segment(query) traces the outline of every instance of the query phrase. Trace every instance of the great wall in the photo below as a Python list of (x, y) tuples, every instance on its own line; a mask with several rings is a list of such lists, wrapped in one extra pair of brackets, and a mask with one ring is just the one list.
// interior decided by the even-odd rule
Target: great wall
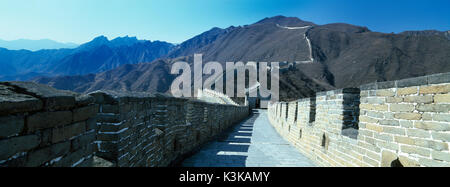
[(320, 166), (373, 166), (377, 167), (406, 166), (450, 167), (450, 159), (449, 145), (450, 137), (450, 73), (446, 73), (389, 82), (379, 82), (362, 86), (358, 88), (351, 88), (317, 93), (315, 97), (303, 99), (297, 101), (273, 103), (269, 106), (268, 113), (270, 122), (280, 135), (290, 142), (302, 153)]
[[(216, 104), (194, 99), (186, 99), (176, 98), (161, 94), (109, 91), (97, 91), (84, 95), (72, 92), (59, 90), (43, 85), (27, 82), (0, 82), (0, 167), (32, 167), (39, 166), (62, 167), (81, 167), (104, 166), (127, 167), (162, 167), (175, 165), (226, 130), (247, 119), (251, 110), (248, 106), (238, 106), (234, 104)], [(277, 132), (300, 152), (319, 166), (450, 166), (449, 142), (450, 138), (450, 73), (446, 73), (395, 81), (374, 83), (355, 88), (349, 88), (317, 93), (315, 97), (289, 102), (270, 103), (267, 112), (268, 119)], [(204, 94), (210, 97), (221, 95), (207, 90)], [(221, 103), (229, 103), (223, 98)]]

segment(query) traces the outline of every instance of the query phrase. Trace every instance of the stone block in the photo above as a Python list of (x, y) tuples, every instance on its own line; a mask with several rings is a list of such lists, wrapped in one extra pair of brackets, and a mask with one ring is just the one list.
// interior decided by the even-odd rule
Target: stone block
[(427, 138), (431, 137), (431, 135), (429, 131), (427, 131), (420, 129), (407, 129), (407, 135), (411, 137)]
[(416, 87), (410, 87), (406, 88), (398, 88), (397, 91), (397, 95), (401, 95), (400, 96), (404, 95), (408, 95), (417, 94), (418, 92), (418, 88)]
[(20, 116), (6, 116), (4, 117), (0, 117), (0, 138), (4, 138), (17, 135), (22, 132), (23, 129), (25, 124), (24, 123), (24, 117)]
[(448, 150), (448, 144), (446, 143), (440, 142), (429, 140), (420, 139), (416, 139), (415, 141), (415, 145), (422, 147), (427, 148), (433, 149), (437, 151), (444, 151)]
[(434, 98), (434, 102), (437, 103), (450, 103), (450, 94), (437, 94), (439, 95), (435, 95)]
[(66, 125), (71, 123), (72, 121), (72, 112), (70, 111), (58, 111), (56, 112), (40, 112), (27, 117), (27, 122), (26, 127), (27, 125), (28, 132), (35, 132), (33, 131), (49, 128)]
[(88, 105), (90, 106), (80, 107), (82, 108), (77, 108), (73, 110), (73, 120), (74, 122), (83, 121), (96, 116), (98, 111), (98, 105)]
[(415, 108), (413, 104), (390, 104), (390, 111), (393, 112), (410, 112), (414, 111)]
[(61, 128), (57, 128), (53, 129), (52, 136), (52, 142), (54, 143), (69, 139), (75, 136), (80, 135), (86, 132), (86, 123), (84, 122), (79, 122), (77, 123), (65, 126)]
[(37, 98), (36, 98), (32, 96), (20, 93), (14, 92), (14, 88), (10, 86), (2, 85), (0, 83), (0, 115), (15, 114), (13, 113), (25, 112), (41, 110), (43, 107), (43, 102)]
[(401, 145), (400, 148), (401, 152), (407, 153), (410, 154), (415, 154), (420, 155), (425, 157), (429, 157), (431, 153), (431, 151), (430, 150), (419, 147), (406, 145)]
[(431, 122), (416, 121), (415, 123), (414, 121), (414, 127), (417, 128), (426, 130), (441, 131), (450, 131), (450, 124), (447, 123)]
[(433, 97), (430, 95), (427, 95), (423, 96), (407, 96), (404, 98), (404, 102), (411, 103), (423, 103), (427, 104), (428, 103), (432, 103), (433, 101)]
[(382, 154), (381, 163), (381, 167), (391, 167), (391, 163), (399, 157), (395, 154), (395, 153), (391, 151), (383, 150)]
[(432, 136), (432, 137), (434, 140), (438, 140), (446, 142), (450, 142), (450, 133), (436, 132), (431, 132)]
[(444, 113), (448, 113), (450, 109), (450, 104), (420, 104), (416, 106), (416, 109), (421, 112), (435, 112)]
[(440, 160), (448, 162), (450, 162), (450, 153), (446, 152), (438, 151), (432, 151), (432, 158), (435, 160)]
[(450, 122), (450, 114), (433, 114), (433, 120), (435, 121), (446, 122)]
[(449, 93), (450, 91), (450, 84), (444, 84), (446, 85), (442, 85), (420, 86), (419, 91), (420, 94), (432, 94)]
[(19, 152), (25, 152), (37, 147), (40, 143), (40, 137), (36, 135), (28, 135), (24, 136), (14, 137), (12, 138), (0, 140), (0, 160), (5, 160)]
[(30, 152), (27, 156), (27, 161), (25, 166), (28, 167), (37, 167), (43, 165), (44, 163), (63, 155), (69, 152), (70, 148), (70, 142), (61, 142), (63, 143), (54, 144), (48, 147), (43, 148)]
[(396, 113), (398, 114), (394, 114), (394, 117), (398, 119), (411, 120), (420, 120), (422, 116), (420, 113)]

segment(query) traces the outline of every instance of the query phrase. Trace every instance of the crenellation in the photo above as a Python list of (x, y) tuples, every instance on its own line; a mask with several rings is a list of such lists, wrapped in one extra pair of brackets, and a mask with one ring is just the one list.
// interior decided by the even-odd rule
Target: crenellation
[[(371, 83), (360, 87), (360, 94), (355, 94), (356, 90), (348, 91), (337, 90), (317, 93), (315, 97), (303, 99), (294, 102), (299, 106), (297, 113), (290, 113), (287, 120), (276, 113), (279, 107), (283, 107), (284, 102), (269, 104), (269, 121), (283, 137), (295, 145), (298, 150), (321, 166), (380, 166), (385, 167), (402, 165), (403, 166), (449, 166), (449, 162), (450, 118), (449, 94), (450, 90), (449, 73), (445, 73), (396, 81)], [(298, 133), (290, 133), (282, 126), (291, 119), (297, 119), (297, 126), (302, 127), (300, 139)], [(315, 120), (312, 126), (309, 122), (309, 112), (315, 112)], [(315, 101), (314, 108), (308, 107), (313, 100)], [(347, 132), (346, 127), (351, 127), (351, 132)], [(324, 144), (324, 136), (329, 142)], [(327, 145), (329, 149), (325, 149), (323, 145)]]

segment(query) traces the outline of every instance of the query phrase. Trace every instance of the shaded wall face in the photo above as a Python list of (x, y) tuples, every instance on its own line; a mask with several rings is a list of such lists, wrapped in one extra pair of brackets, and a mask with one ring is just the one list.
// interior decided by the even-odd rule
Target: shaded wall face
[[(288, 103), (276, 103), (269, 106), (269, 119), (280, 134), (291, 142), (303, 153), (320, 165), (329, 166), (450, 166), (449, 138), (450, 128), (450, 74), (447, 73), (397, 81), (372, 84), (362, 86), (359, 94), (353, 91), (340, 90), (318, 93), (315, 98), (310, 98)], [(286, 118), (285, 111), (289, 112)], [(312, 105), (313, 101), (317, 104)]]
[(97, 142), (99, 147), (98, 156), (112, 162), (117, 166), (122, 167), (164, 167), (172, 164), (211, 139), (232, 125), (242, 120), (248, 116), (249, 112), (248, 107), (240, 106), (214, 104), (167, 97), (146, 97), (138, 98), (126, 97), (114, 98), (114, 96), (102, 93), (96, 93), (95, 97), (104, 99), (98, 99), (100, 107), (98, 118), (99, 129)]
[(94, 142), (96, 138), (96, 124), (95, 117), (98, 109), (97, 105), (93, 104), (93, 98), (89, 96), (83, 96), (75, 93), (57, 90), (46, 86), (33, 83), (17, 82), (11, 82), (9, 83), (0, 83), (0, 167), (36, 167), (40, 166), (53, 167), (67, 166), (68, 167), (91, 166), (96, 148)]

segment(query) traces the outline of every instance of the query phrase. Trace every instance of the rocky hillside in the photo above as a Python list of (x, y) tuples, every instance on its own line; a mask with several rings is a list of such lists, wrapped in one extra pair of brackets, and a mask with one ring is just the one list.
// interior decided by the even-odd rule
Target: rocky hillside
[(93, 73), (97, 73), (113, 69), (125, 64), (134, 64), (144, 62), (150, 62), (158, 58), (167, 54), (174, 46), (166, 42), (138, 40), (134, 37), (120, 37), (113, 40), (108, 40), (105, 36), (100, 36), (89, 42), (74, 49), (42, 50), (34, 52), (26, 50), (8, 50), (0, 47), (0, 63), (4, 68), (0, 68), (0, 80), (26, 80), (35, 76), (79, 75), (83, 75)]
[[(309, 96), (318, 91), (355, 86), (376, 81), (387, 81), (450, 71), (450, 42), (447, 32), (432, 31), (406, 32), (398, 34), (390, 34), (371, 32), (369, 28), (340, 23), (336, 24), (318, 25), (295, 18), (278, 16), (271, 18), (266, 18), (254, 24), (223, 29), (215, 28), (199, 35), (177, 46), (165, 56), (151, 63), (122, 66), (116, 69), (95, 75), (72, 77), (40, 78), (34, 81), (49, 84), (60, 89), (68, 89), (80, 92), (92, 91), (96, 89), (114, 89), (138, 91), (168, 91), (169, 84), (174, 77), (169, 74), (170, 64), (180, 57), (187, 61), (192, 63), (192, 56), (195, 52), (204, 54), (204, 62), (211, 61), (218, 61), (222, 63), (229, 61), (269, 61), (286, 61), (292, 64), (293, 68), (283, 70), (280, 79), (280, 95), (286, 100)], [(112, 75), (107, 81), (107, 75)]]

